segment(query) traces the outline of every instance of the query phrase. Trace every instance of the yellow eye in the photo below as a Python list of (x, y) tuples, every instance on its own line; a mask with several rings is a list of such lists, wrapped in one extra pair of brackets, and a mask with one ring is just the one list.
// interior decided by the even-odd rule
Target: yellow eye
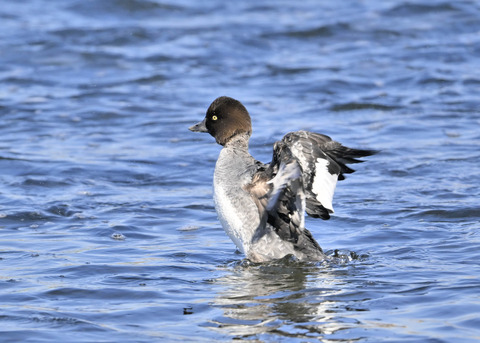
[(216, 115), (213, 115), (212, 117), (212, 121), (213, 119), (214, 121), (218, 119)]

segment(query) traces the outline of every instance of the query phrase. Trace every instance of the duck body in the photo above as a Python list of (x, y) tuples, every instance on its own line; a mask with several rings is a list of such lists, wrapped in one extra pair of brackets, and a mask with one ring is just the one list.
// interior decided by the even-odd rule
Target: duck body
[[(278, 234), (274, 226), (267, 222), (268, 213), (258, 202), (257, 198), (267, 199), (270, 188), (266, 182), (254, 181), (269, 178), (268, 166), (254, 159), (248, 152), (248, 137), (240, 136), (228, 143), (221, 151), (216, 163), (213, 182), (215, 207), (220, 221), (225, 231), (243, 254), (250, 260), (256, 262), (263, 262), (275, 259), (279, 259), (287, 255), (293, 255), (301, 260), (310, 259), (318, 260), (323, 258), (323, 254), (319, 246), (312, 238), (310, 242), (312, 246), (309, 254), (302, 253), (299, 248), (297, 242), (285, 240)], [(259, 206), (264, 211), (264, 215), (260, 215)], [(252, 198), (252, 192), (260, 195)]]
[(215, 207), (220, 221), (225, 231), (242, 253), (252, 262), (264, 262), (282, 258), (290, 254), (302, 261), (318, 261), (325, 258), (324, 253), (309, 231), (304, 226), (304, 218), (305, 212), (312, 217), (328, 219), (333, 212), (332, 199), (337, 180), (344, 180), (344, 173), (354, 172), (345, 164), (361, 162), (356, 157), (372, 155), (374, 151), (347, 148), (323, 135), (304, 131), (291, 132), (280, 141), (275, 143), (272, 160), (268, 165), (253, 159), (248, 150), (248, 143), (251, 133), (251, 124), (250, 117), (244, 106), (237, 100), (227, 97), (219, 97), (211, 104), (204, 120), (189, 129), (195, 132), (208, 132), (223, 146), (216, 163), (213, 182)]

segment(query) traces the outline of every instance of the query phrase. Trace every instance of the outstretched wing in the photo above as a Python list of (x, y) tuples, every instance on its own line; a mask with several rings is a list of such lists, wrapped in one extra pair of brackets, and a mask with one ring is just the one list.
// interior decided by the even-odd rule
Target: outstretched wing
[[(330, 219), (330, 213), (334, 212), (332, 202), (337, 180), (345, 180), (344, 174), (352, 173), (355, 171), (346, 165), (349, 164), (363, 162), (357, 158), (371, 155), (376, 152), (372, 150), (352, 149), (344, 146), (325, 135), (304, 131), (289, 132), (277, 145), (282, 146), (282, 150), (288, 149), (291, 155), (299, 164), (302, 170), (303, 183), (306, 199), (306, 210), (307, 214), (313, 217), (325, 219)], [(276, 153), (274, 150), (274, 160)]]
[(253, 176), (251, 183), (245, 187), (256, 203), (261, 221), (253, 240), (259, 239), (272, 228), (283, 240), (293, 242), (298, 250), (313, 248), (321, 250), (318, 245), (304, 225), (304, 212), (315, 218), (329, 219), (333, 211), (332, 200), (337, 181), (345, 178), (344, 174), (353, 173), (352, 169), (345, 164), (363, 162), (356, 158), (376, 153), (370, 150), (350, 149), (324, 135), (303, 131), (297, 131), (285, 135), (283, 139), (275, 143), (272, 160), (269, 165), (258, 164), (256, 172)]

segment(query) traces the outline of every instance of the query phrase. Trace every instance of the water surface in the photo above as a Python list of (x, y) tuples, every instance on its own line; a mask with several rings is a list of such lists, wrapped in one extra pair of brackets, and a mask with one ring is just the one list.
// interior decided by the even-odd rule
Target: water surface
[[(66, 1), (26, 0), (5, 2), (0, 8), (0, 171), (0, 330), (3, 342), (156, 342), (249, 340), (263, 342), (473, 342), (480, 339), (480, 234), (480, 62), (480, 5), (475, 1), (296, 1), (207, 2), (142, 0)], [(332, 259), (319, 264), (300, 264), (288, 259), (259, 265), (246, 262), (220, 227), (213, 205), (211, 184), (214, 165), (220, 148), (210, 136), (190, 133), (186, 127), (200, 120), (211, 101), (222, 94), (240, 99), (251, 112), (254, 129), (250, 151), (258, 160), (270, 161), (272, 144), (290, 130), (305, 129), (327, 134), (348, 146), (382, 150), (339, 185), (334, 199), (335, 215), (328, 221), (307, 219), (307, 226)]]

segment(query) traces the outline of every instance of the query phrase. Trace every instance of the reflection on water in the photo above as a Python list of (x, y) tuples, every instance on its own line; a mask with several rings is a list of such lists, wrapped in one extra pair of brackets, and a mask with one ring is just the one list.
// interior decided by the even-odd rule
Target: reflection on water
[(336, 259), (317, 264), (311, 263), (300, 263), (286, 259), (279, 261), (258, 265), (244, 262), (227, 269), (228, 274), (216, 280), (220, 284), (226, 286), (215, 298), (215, 306), (219, 306), (223, 311), (223, 316), (212, 320), (209, 325), (212, 329), (238, 338), (259, 337), (268, 334), (299, 338), (318, 338), (334, 334), (338, 331), (348, 329), (359, 324), (356, 319), (348, 317), (345, 313), (345, 298), (340, 302), (335, 301), (343, 291), (338, 286), (345, 283), (345, 275), (349, 273), (350, 266)]

